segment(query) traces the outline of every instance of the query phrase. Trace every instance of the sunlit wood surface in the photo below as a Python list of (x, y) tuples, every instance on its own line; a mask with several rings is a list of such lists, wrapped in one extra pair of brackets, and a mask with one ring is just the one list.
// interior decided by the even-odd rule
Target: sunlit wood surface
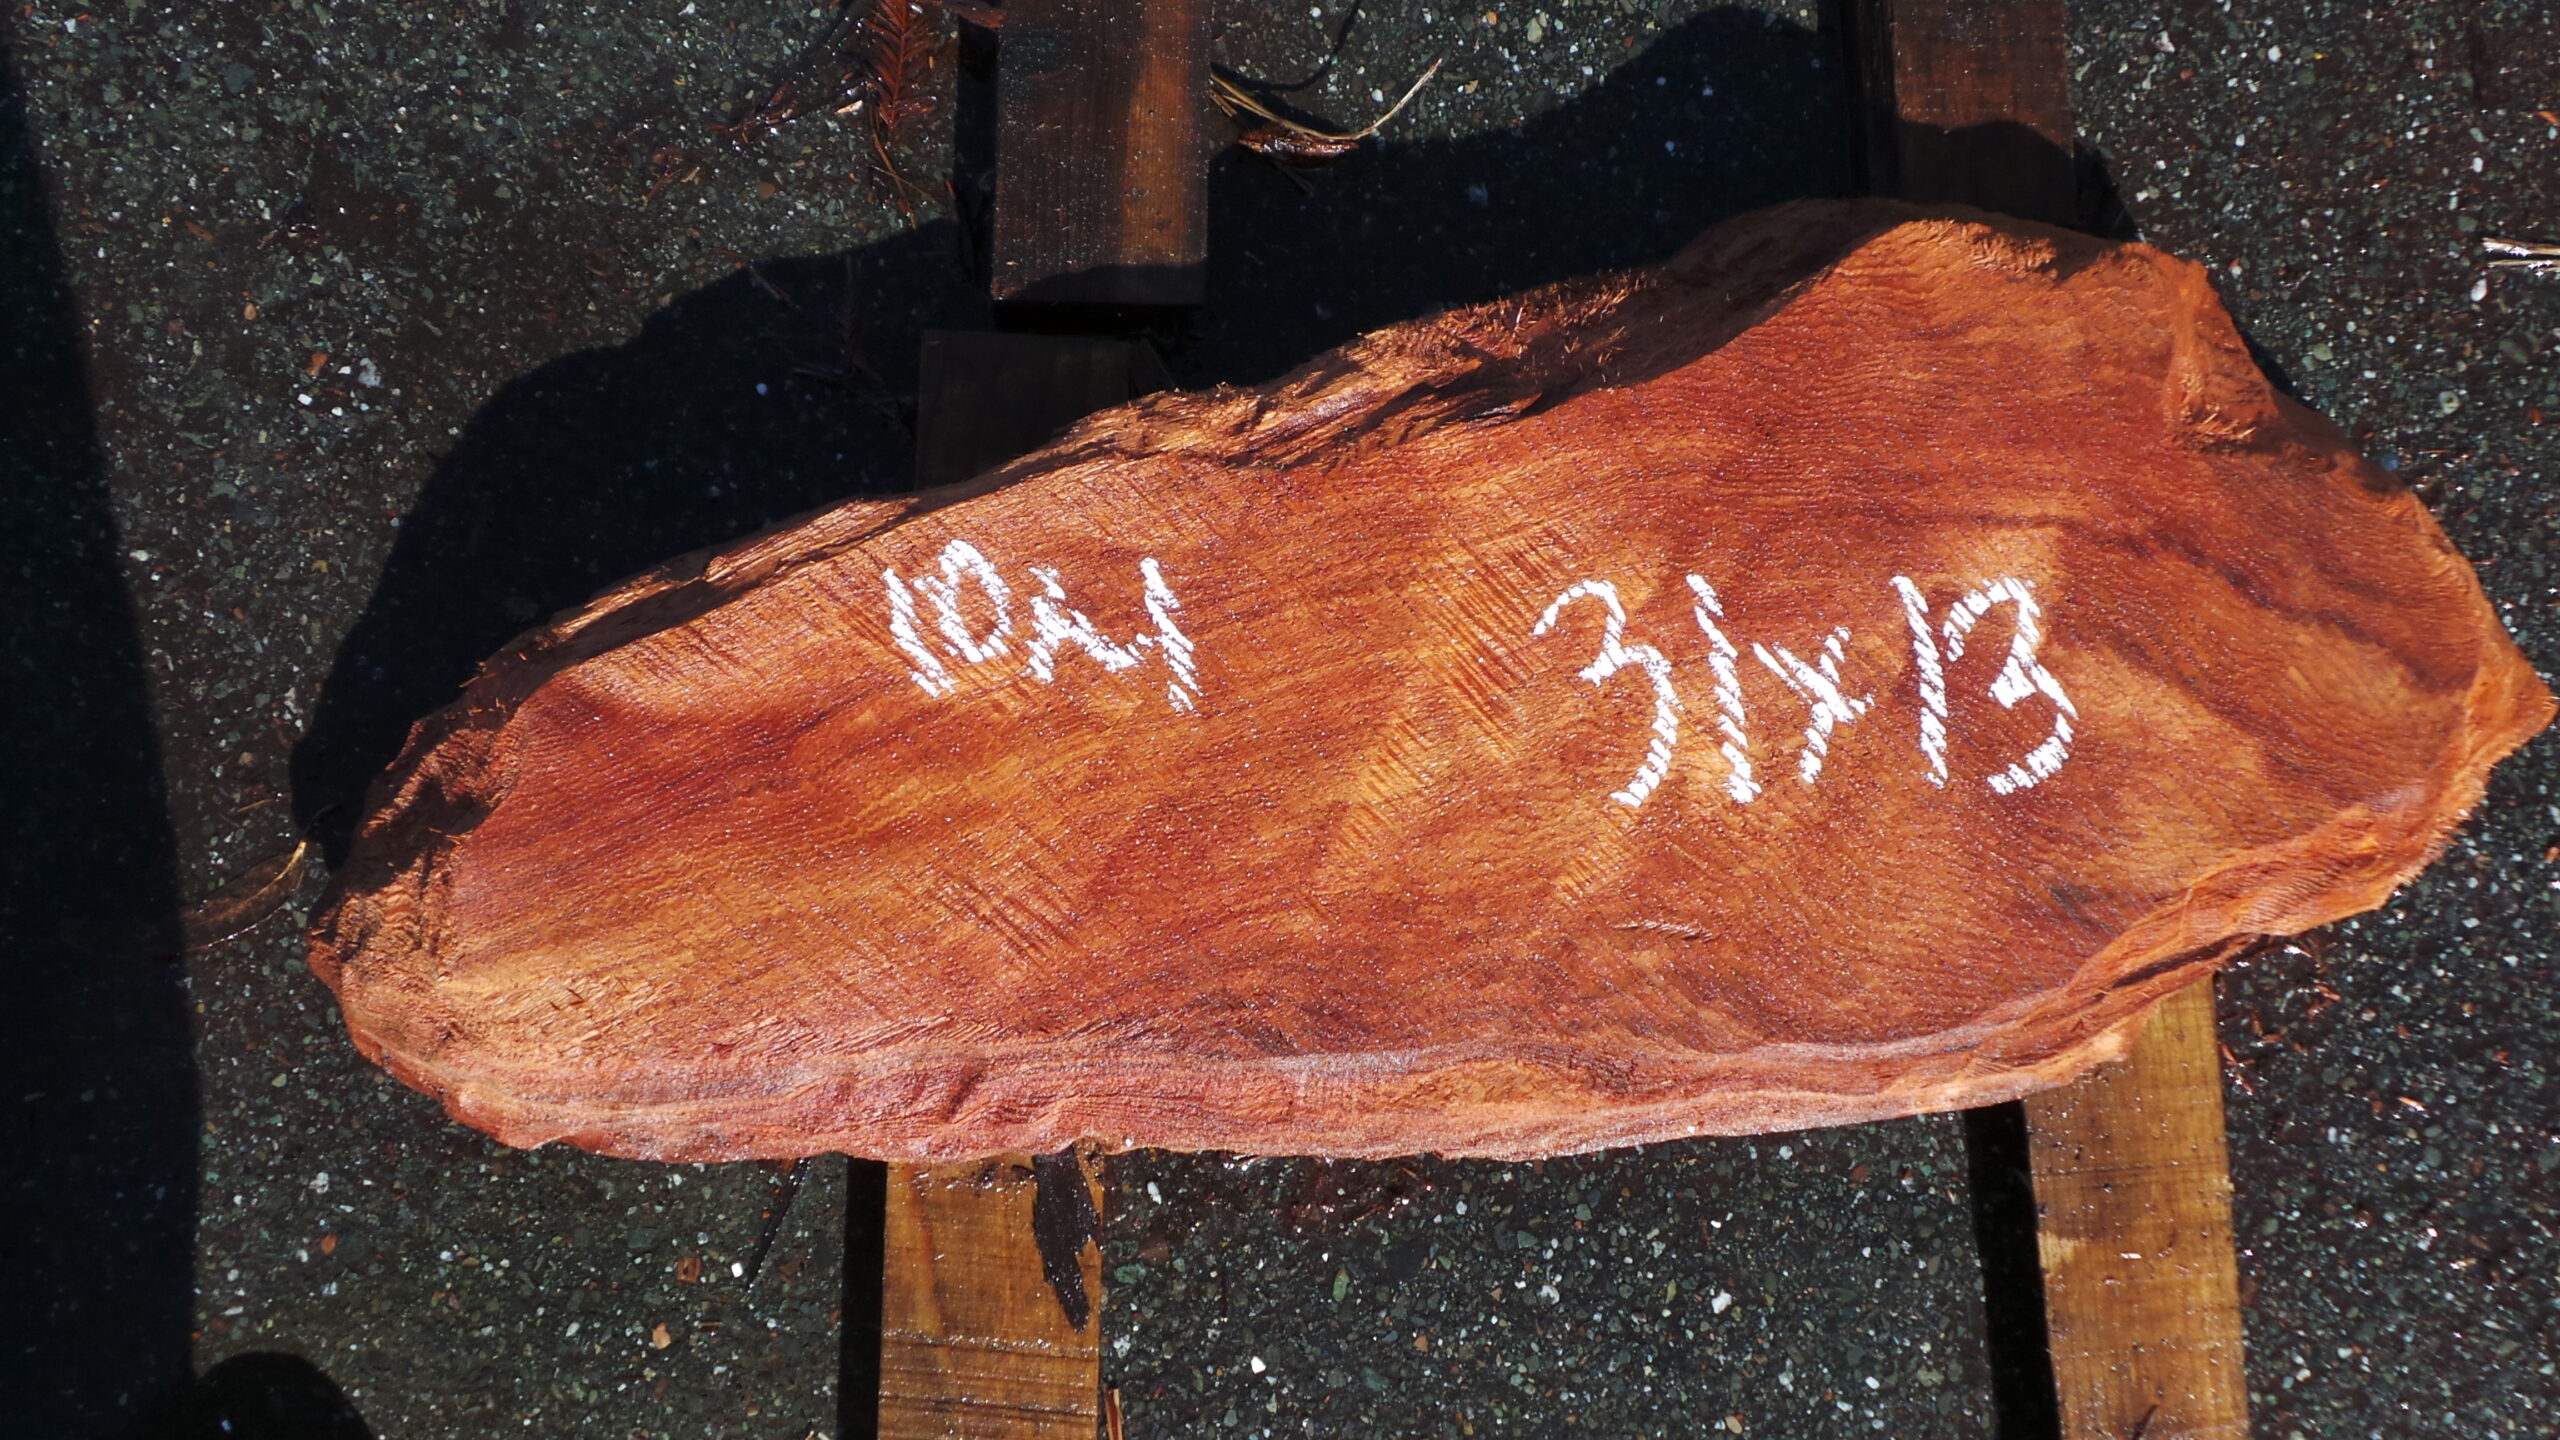
[(1377, 333), (1265, 389), (1145, 399), (966, 489), (856, 506), (641, 579), (516, 644), (412, 740), (340, 876), (313, 950), (364, 1050), (501, 1139), (689, 1160), (830, 1150), (935, 1162), (1077, 1142), (1293, 1153), (1527, 1155), (1943, 1109), (2021, 1094), (2113, 1053), (2118, 1027), (2241, 941), (2370, 908), (2421, 865), (2551, 703), (2422, 505), (2262, 379), (2199, 268), (2144, 247), (1883, 202), (1802, 202), (1727, 224), (1664, 267), (1578, 283)]

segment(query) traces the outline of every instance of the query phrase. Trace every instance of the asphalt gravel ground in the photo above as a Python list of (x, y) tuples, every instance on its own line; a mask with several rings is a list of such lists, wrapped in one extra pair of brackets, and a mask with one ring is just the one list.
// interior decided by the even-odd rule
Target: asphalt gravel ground
[[(929, 193), (916, 229), (864, 178), (862, 118), (821, 105), (741, 141), (712, 130), (815, 66), (825, 7), (741, 0), (163, 4), (32, 0), (9, 11), (0, 138), (2, 575), (11, 583), (0, 793), (11, 859), (0, 888), (14, 1122), (1, 1255), (23, 1291), (0, 1360), (26, 1433), (348, 1435), (837, 1435), (844, 1167), (820, 1166), (754, 1291), (738, 1275), (773, 1187), (760, 1167), (663, 1167), (489, 1146), (355, 1058), (292, 933), (318, 883), (268, 927), (170, 966), (124, 944), (308, 827), (335, 843), (404, 729), (521, 626), (636, 568), (828, 500), (900, 486), (918, 330), (983, 321), (960, 232)], [(1133, 1435), (1972, 1435), (1994, 1425), (1963, 1138), (1946, 1118), (1504, 1166), (1125, 1158), (1106, 1240), (1105, 1361)], [(2546, 674), (2559, 639), (2548, 535), (2560, 393), (2560, 285), (2484, 269), (2482, 236), (2560, 241), (2560, 38), (2545, 7), (2513, 0), (2413, 6), (2137, 0), (2075, 7), (2071, 61), (2082, 122), (2146, 237), (2207, 262), (2273, 370), (2427, 495)], [(2264, 1436), (2521, 1436), (2560, 1406), (2560, 1149), (2551, 917), (2560, 831), (2549, 741), (2510, 763), (2447, 858), (2381, 912), (2246, 967), (2222, 986), (2252, 1388)], [(1265, 378), (1371, 325), (1669, 251), (1721, 215), (1851, 185), (1840, 51), (1811, 6), (1371, 4), (1302, 104), (1358, 124), (1435, 58), (1444, 70), (1373, 148), (1300, 186), (1240, 151), (1212, 165), (1212, 301), (1167, 356), (1184, 384)], [(1346, 17), (1331, 5), (1220, 8), (1219, 56), (1248, 75), (1303, 79)], [(946, 49), (900, 163), (939, 187), (961, 67)]]

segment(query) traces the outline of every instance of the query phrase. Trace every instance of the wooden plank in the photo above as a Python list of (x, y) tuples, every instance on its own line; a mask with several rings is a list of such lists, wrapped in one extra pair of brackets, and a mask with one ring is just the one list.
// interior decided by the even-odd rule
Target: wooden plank
[(2066, 1437), (2244, 1440), (2249, 1430), (2213, 987), (2205, 981), (2179, 992), (2155, 1009), (2124, 1063), (2027, 1101), (2051, 1348)]
[(1206, 0), (1014, 0), (1006, 5), (999, 61), (997, 164), (992, 280), (995, 297), (1001, 301), (1123, 306), (1184, 306), (1202, 303), (1205, 283), (1206, 163), (1203, 117), (1209, 79)]
[[(940, 1167), (890, 1166), (885, 1217), (879, 1440), (1093, 1440), (1100, 1422), (1099, 1319), (1079, 1330), (1069, 1324), (1043, 1273), (1032, 1232), (1033, 1170), (1029, 1156), (1009, 1156), (974, 1164)], [(1100, 1295), (1100, 1251), (1087, 1245), (1081, 1259), (1088, 1294)]]
[(2063, 225), (2079, 224), (2063, 0), (1854, 0), (1848, 13), (1859, 67), (1864, 156), (1870, 190), (1925, 203), (1955, 202)]
[[(2048, 1347), (2066, 1440), (2187, 1437), (2238, 1440), (2247, 1434), (2246, 1394), (2212, 985), (2207, 980), (2156, 1006), (2124, 1063), (2026, 1103)], [(2064, 0), (1852, 0), (1846, 12), (1859, 84), (1864, 163), (1871, 188), (1920, 202), (1958, 202), (2078, 228), (2086, 223), (2068, 82)]]
[[(929, 1162), (1082, 1143), (1345, 1157), (1555, 1155), (1697, 1134), (1790, 1128), (2008, 1098), (2120, 1051), (2105, 1033), (2212, 968), (2198, 950), (2352, 915), (2425, 866), (2499, 760), (2560, 711), (2419, 502), (2270, 386), (2192, 264), (2023, 221), (1905, 223), (1911, 206), (1864, 199), (1774, 207), (1720, 226), (1679, 262), (1564, 299), (1501, 300), (1392, 326), (1269, 385), (1123, 406), (923, 512), (862, 500), (629, 587), (489, 665), (414, 746), (358, 840), (311, 952), (361, 1046), (498, 1138), (692, 1161), (845, 1149)], [(1691, 623), (1729, 661), (1710, 576), (1759, 586), (1730, 623), (1818, 704), (1792, 781), (1722, 684), (1723, 763), (1684, 763), (1673, 719), (1703, 660), (1621, 643)], [(1599, 579), (1535, 591), (1481, 553), (1530, 553), (1688, 598), (1668, 622)], [(1877, 690), (1874, 724), (1922, 741), (1824, 751), (1844, 658)], [(1653, 712), (1582, 688), (1641, 659)], [(1818, 670), (1769, 644), (1838, 623)], [(1892, 899), (1805, 925), (1833, 896), (1882, 885)], [(2015, 516), (2029, 540), (1986, 557), (1984, 516)], [(1882, 546), (1841, 546), (1840, 515), (1877, 515)], [(1800, 480), (1776, 496), (1732, 471), (1742, 458)], [(1556, 626), (1569, 616), (1599, 656), (1576, 672)], [(2208, 673), (2163, 671), (2155, 656), (2203, 651)], [(1711, 858), (1747, 849), (1747, 882)], [(1626, 978), (1668, 965), (1669, 992)]]

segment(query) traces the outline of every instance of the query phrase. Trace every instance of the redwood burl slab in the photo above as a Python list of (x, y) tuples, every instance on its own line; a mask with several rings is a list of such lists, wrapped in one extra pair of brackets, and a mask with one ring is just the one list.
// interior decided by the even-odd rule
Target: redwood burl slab
[(2199, 268), (2158, 253), (1980, 216), (1871, 203), (1803, 203), (1723, 225), (1665, 267), (1574, 284), (1377, 333), (1264, 389), (1159, 398), (1097, 417), (1050, 449), (958, 491), (846, 507), (637, 580), (514, 645), (411, 738), (315, 930), (313, 957), (364, 1052), (497, 1138), (682, 1160), (844, 1151), (924, 1160), (1103, 1143), (1274, 1152), (1525, 1155), (1968, 1106), (2058, 1081), (2112, 1050), (2122, 1024), (2247, 941), (2368, 909), (2423, 865), (2553, 703), (2420, 503), (2261, 379)]

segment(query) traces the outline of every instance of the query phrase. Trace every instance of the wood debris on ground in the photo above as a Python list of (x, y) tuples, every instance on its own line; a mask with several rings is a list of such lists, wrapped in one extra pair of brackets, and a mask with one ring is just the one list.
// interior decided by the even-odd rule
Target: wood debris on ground
[(2491, 270), (2523, 273), (2540, 277), (2560, 276), (2560, 245), (2492, 237), (2482, 239), (2482, 248), (2490, 258), (2487, 263)]
[(1278, 103), (1275, 87), (1258, 85), (1223, 69), (1212, 73), (1212, 100), (1223, 112), (1244, 126), (1235, 143), (1282, 166), (1311, 167), (1329, 164), (1348, 156), (1399, 114), (1437, 73), (1442, 63), (1435, 59), (1392, 105), (1365, 126), (1347, 130), (1322, 125)]

